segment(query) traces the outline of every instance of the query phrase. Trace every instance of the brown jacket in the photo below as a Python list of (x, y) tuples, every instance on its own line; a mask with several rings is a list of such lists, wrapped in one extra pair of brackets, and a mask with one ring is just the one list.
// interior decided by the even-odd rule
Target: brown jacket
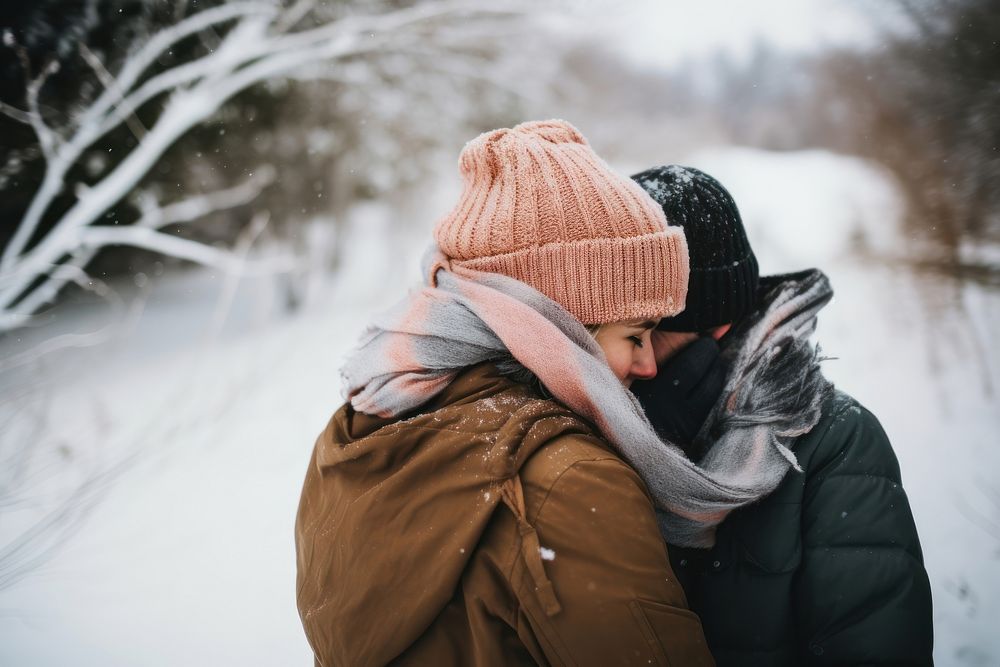
[(318, 666), (431, 665), (712, 665), (698, 618), (686, 608), (685, 597), (671, 570), (652, 505), (641, 479), (586, 424), (563, 406), (497, 374), (494, 366), (482, 365), (466, 370), (440, 395), (407, 420), (386, 420), (358, 413), (346, 405), (337, 412), (317, 441), (305, 481), (296, 524), (298, 608)]

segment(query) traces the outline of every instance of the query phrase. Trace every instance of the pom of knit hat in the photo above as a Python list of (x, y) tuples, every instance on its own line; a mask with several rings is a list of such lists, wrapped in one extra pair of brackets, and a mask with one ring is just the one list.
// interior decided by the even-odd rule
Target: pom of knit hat
[(565, 143), (573, 143), (589, 145), (584, 136), (570, 123), (560, 120), (547, 120), (543, 121), (528, 121), (515, 127), (514, 131), (533, 134), (554, 144)]
[(458, 163), (464, 186), (457, 206), (436, 224), (435, 239), (456, 272), (477, 271), (501, 273), (525, 282), (562, 305), (586, 325), (678, 314), (683, 307), (687, 287), (688, 259), (683, 230), (667, 226), (662, 210), (635, 182), (615, 172), (597, 156), (579, 130), (563, 120), (532, 121), (485, 133), (465, 145)]

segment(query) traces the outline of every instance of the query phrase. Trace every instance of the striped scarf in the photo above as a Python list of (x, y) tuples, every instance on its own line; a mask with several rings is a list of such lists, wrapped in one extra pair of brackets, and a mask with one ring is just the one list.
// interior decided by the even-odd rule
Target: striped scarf
[[(554, 398), (592, 423), (643, 479), (656, 505), (661, 531), (675, 545), (706, 547), (713, 545), (715, 527), (733, 510), (769, 494), (797, 462), (787, 443), (818, 422), (820, 397), (828, 385), (819, 372), (816, 354), (806, 339), (815, 326), (815, 313), (832, 295), (826, 278), (818, 270), (808, 280), (780, 285), (773, 290), (769, 309), (739, 331), (740, 349), (713, 421), (724, 427), (702, 461), (695, 465), (676, 445), (659, 439), (634, 396), (616, 379), (599, 346), (586, 328), (560, 305), (524, 283), (499, 274), (469, 271), (453, 272), (446, 257), (433, 247), (423, 260), (427, 284), (378, 317), (366, 329), (358, 346), (341, 371), (352, 407), (362, 412), (391, 418), (416, 409), (446, 387), (462, 369), (483, 362), (512, 357), (535, 375)], [(757, 389), (779, 387), (777, 402)], [(809, 396), (811, 409), (803, 414), (801, 396)], [(782, 378), (773, 378), (772, 369), (780, 369)]]

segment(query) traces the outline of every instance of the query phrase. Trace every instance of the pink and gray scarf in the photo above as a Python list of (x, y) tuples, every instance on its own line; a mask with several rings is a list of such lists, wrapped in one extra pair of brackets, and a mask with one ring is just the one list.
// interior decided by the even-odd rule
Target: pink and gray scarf
[(772, 289), (767, 310), (740, 328), (740, 352), (732, 362), (726, 389), (714, 413), (714, 421), (725, 426), (703, 459), (696, 465), (676, 445), (659, 439), (634, 396), (620, 383), (607, 364), (602, 351), (587, 329), (561, 306), (528, 285), (500, 274), (467, 271), (453, 272), (446, 257), (433, 247), (424, 260), (428, 282), (371, 323), (342, 370), (346, 391), (355, 410), (391, 418), (414, 410), (444, 389), (461, 370), (472, 365), (511, 357), (536, 376), (553, 397), (592, 423), (643, 478), (656, 504), (662, 532), (675, 545), (706, 547), (713, 545), (715, 527), (733, 510), (769, 494), (797, 462), (787, 443), (811, 429), (819, 419), (820, 405), (829, 388), (818, 369), (817, 354), (807, 340), (815, 325), (815, 314), (833, 295), (824, 275), (816, 270), (803, 279), (781, 284)]

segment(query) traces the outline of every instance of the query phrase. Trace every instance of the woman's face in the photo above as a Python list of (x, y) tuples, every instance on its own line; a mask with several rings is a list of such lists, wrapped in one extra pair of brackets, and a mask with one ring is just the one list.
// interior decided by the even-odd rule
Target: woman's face
[(657, 367), (651, 342), (651, 333), (659, 320), (641, 320), (610, 323), (601, 326), (594, 337), (602, 349), (613, 372), (627, 389), (635, 379), (650, 379), (656, 376)]

